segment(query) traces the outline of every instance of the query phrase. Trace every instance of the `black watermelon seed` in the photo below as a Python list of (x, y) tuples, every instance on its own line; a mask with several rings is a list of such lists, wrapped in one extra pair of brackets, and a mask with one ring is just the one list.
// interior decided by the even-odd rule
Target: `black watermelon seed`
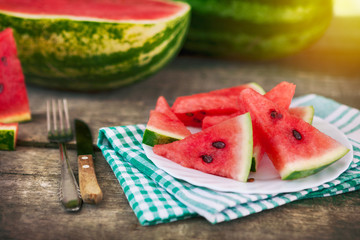
[(7, 65), (7, 59), (4, 55), (2, 58), (1, 56), (1, 60), (6, 67)]
[(201, 157), (203, 161), (207, 163), (211, 163), (213, 160), (213, 158), (209, 155), (202, 155)]
[(0, 85), (0, 94), (3, 92), (4, 86), (1, 82)]
[(215, 141), (217, 142), (213, 142), (212, 145), (214, 147), (218, 149), (221, 149), (225, 147), (226, 145), (224, 142), (220, 141)]
[(204, 111), (199, 112), (204, 115), (206, 115), (206, 112)]
[(194, 122), (199, 123), (203, 122), (202, 121), (202, 120), (195, 118), (193, 118)]
[(293, 130), (292, 132), (294, 137), (296, 138), (294, 139), (301, 140), (302, 138), (302, 137), (300, 133), (296, 130)]
[(270, 114), (271, 118), (276, 119), (281, 119), (283, 117), (281, 113), (279, 113), (274, 110), (273, 111), (272, 110)]
[(192, 113), (186, 113), (186, 116), (192, 117), (194, 114)]

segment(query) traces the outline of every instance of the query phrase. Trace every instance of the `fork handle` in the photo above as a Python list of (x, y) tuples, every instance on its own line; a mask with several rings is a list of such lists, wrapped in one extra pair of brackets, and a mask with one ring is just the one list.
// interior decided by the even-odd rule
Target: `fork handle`
[(80, 210), (82, 203), (82, 201), (79, 188), (72, 170), (68, 160), (65, 143), (59, 143), (60, 155), (61, 167), (61, 171), (60, 194), (60, 199), (63, 205), (67, 211), (76, 211)]

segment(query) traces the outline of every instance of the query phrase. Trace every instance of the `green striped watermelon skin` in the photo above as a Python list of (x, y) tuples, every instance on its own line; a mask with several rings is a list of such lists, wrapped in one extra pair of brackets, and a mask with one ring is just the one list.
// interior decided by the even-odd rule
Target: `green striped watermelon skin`
[(0, 30), (9, 27), (13, 29), (18, 48), (19, 57), (22, 63), (23, 69), (27, 82), (47, 87), (69, 90), (88, 91), (108, 90), (130, 84), (148, 77), (164, 67), (180, 50), (187, 32), (190, 20), (190, 7), (184, 4), (184, 12), (172, 18), (160, 21), (139, 22), (91, 21), (61, 18), (31, 18), (0, 11)]
[(265, 60), (278, 58), (290, 55), (298, 52), (312, 44), (322, 36), (330, 24), (333, 14), (332, 0), (227, 0), (179, 0), (190, 4), (192, 8), (192, 20), (187, 40), (184, 47), (186, 52), (197, 53), (218, 57), (225, 57), (249, 60)]

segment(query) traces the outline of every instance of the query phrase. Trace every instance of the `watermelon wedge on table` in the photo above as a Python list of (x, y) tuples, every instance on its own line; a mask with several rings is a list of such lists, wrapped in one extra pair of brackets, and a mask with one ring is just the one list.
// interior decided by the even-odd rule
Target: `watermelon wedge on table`
[(289, 114), (287, 110), (277, 105), (263, 96), (250, 89), (243, 91), (240, 95), (240, 100), (244, 103), (241, 107), (243, 111), (250, 112), (254, 128), (257, 128), (261, 136), (261, 143), (270, 159), (280, 175), (282, 179), (287, 180), (305, 177), (313, 174), (321, 170), (344, 156), (349, 150), (340, 143), (325, 134), (321, 132), (311, 125), (300, 119)]
[(0, 123), (0, 150), (15, 150), (16, 146), (17, 137), (18, 133), (18, 123), (10, 123), (6, 124)]
[(0, 33), (0, 104), (0, 122), (5, 123), (29, 121), (31, 117), (26, 87), (20, 61), (17, 56), (17, 50), (12, 29), (8, 28)]
[(252, 150), (253, 146), (252, 139), (252, 128), (250, 114), (247, 113), (230, 119), (219, 124), (189, 136), (181, 140), (167, 144), (161, 145), (155, 145), (153, 148), (154, 153), (177, 163), (185, 167), (195, 169), (203, 172), (233, 179), (239, 181), (246, 182), (249, 174), (252, 160)]
[(168, 143), (182, 139), (191, 134), (191, 133), (181, 121), (177, 117), (171, 110), (166, 100), (163, 96), (159, 96), (155, 109), (150, 112), (150, 116), (144, 133), (142, 142), (147, 145), (152, 146), (159, 144), (164, 144)]
[(67, 90), (90, 91), (107, 90), (133, 83), (152, 75), (162, 68), (180, 51), (187, 32), (190, 20), (190, 6), (185, 3), (162, 0), (123, 0), (119, 1), (109, 0), (38, 0), (34, 1), (24, 0), (0, 0), (0, 30), (9, 27), (13, 28), (18, 46), (19, 54), (23, 67), (28, 82), (43, 86)]
[(203, 118), (206, 116), (221, 115), (228, 115), (237, 112), (239, 109), (237, 101), (238, 96), (241, 91), (247, 88), (251, 88), (263, 94), (265, 92), (262, 87), (255, 83), (249, 83), (233, 87), (216, 90), (204, 93), (195, 94), (187, 96), (182, 96), (177, 98), (172, 106), (172, 110), (185, 125), (188, 126), (201, 127)]

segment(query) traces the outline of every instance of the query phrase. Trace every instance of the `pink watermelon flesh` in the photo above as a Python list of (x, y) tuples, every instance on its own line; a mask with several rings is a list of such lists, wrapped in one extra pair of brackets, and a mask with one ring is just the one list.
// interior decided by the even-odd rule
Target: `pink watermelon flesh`
[(186, 126), (201, 127), (203, 118), (206, 116), (223, 115), (227, 115), (238, 112), (239, 108), (236, 100), (231, 97), (211, 95), (203, 95), (201, 96), (196, 96), (186, 97), (186, 100), (181, 100), (184, 98), (182, 97), (177, 98), (172, 108), (173, 111), (177, 116)]
[(45, 17), (53, 15), (59, 16), (72, 16), (84, 18), (90, 18), (114, 20), (120, 21), (135, 20), (157, 20), (169, 17), (174, 15), (182, 9), (181, 5), (175, 3), (170, 1), (158, 0), (131, 0), (124, 1), (102, 0), (51, 0), (53, 1), (43, 0), (32, 1), (26, 0), (0, 0), (0, 9), (6, 11), (23, 13), (28, 14), (33, 14), (37, 16), (45, 15), (43, 16)]
[(296, 84), (295, 86), (294, 84), (284, 81), (275, 86), (275, 87), (265, 94), (266, 98), (272, 101), (282, 108), (289, 109), (292, 99), (295, 93)]
[[(314, 108), (311, 106), (305, 106), (303, 107), (297, 107), (289, 108), (288, 110), (289, 114), (290, 114), (297, 117), (302, 119), (307, 122), (311, 124), (312, 122), (313, 117), (314, 113)], [(202, 129), (205, 129), (226, 120), (240, 114), (236, 113), (235, 114), (227, 115), (210, 116), (206, 116), (203, 120), (202, 125)]]
[[(159, 97), (158, 97), (155, 109), (155, 111), (160, 112), (166, 115), (170, 118), (176, 121), (179, 121), (178, 117), (173, 113), (165, 97), (161, 96)], [(185, 129), (185, 126), (184, 127)]]
[(243, 111), (250, 112), (254, 127), (257, 128), (261, 136), (261, 143), (273, 164), (278, 171), (283, 180), (302, 178), (313, 174), (321, 170), (344, 156), (349, 150), (337, 141), (316, 129), (316, 128), (297, 117), (290, 115), (286, 109), (280, 107), (263, 96), (250, 89), (251, 90), (245, 90), (240, 94), (240, 98), (243, 103), (242, 107)]
[(189, 136), (182, 140), (163, 145), (158, 145), (154, 146), (153, 150), (155, 154), (162, 156), (185, 167), (195, 169), (206, 173), (234, 179), (239, 181), (246, 182), (249, 174), (252, 158), (252, 129), (250, 115), (247, 113), (226, 121), (197, 133)]
[(241, 85), (238, 86), (211, 91), (206, 93), (202, 93), (186, 96), (178, 97), (175, 101), (172, 107), (173, 112), (177, 115), (180, 120), (187, 126), (202, 127), (202, 121), (205, 116), (224, 115), (228, 115), (239, 111), (239, 109), (237, 101), (239, 93), (243, 90), (247, 88), (253, 88), (260, 92), (263, 91), (259, 86), (253, 83)]
[[(291, 83), (285, 82), (281, 82), (268, 92), (264, 96), (270, 100), (287, 109), (290, 105), (295, 92), (295, 85)], [(265, 149), (261, 146), (259, 138), (258, 130), (254, 127), (253, 132), (254, 151), (253, 155), (254, 157), (252, 166), (251, 171), (255, 172), (259, 164), (265, 153)], [(212, 126), (237, 115), (246, 113), (239, 110), (238, 112), (228, 115), (211, 116), (207, 116), (203, 119), (202, 124), (202, 128), (204, 129), (208, 127)], [(239, 102), (240, 106), (242, 104), (240, 100)]]
[(150, 112), (150, 115), (143, 138), (143, 143), (148, 145), (153, 146), (157, 144), (164, 144), (182, 139), (191, 134), (191, 133), (181, 121), (177, 117), (171, 110), (166, 100), (163, 96), (159, 96), (155, 109)]
[(7, 123), (25, 121), (29, 121), (31, 117), (26, 87), (20, 61), (17, 57), (17, 53), (16, 44), (14, 39), (12, 30), (8, 28), (1, 32), (0, 33), (0, 103), (0, 122)]

